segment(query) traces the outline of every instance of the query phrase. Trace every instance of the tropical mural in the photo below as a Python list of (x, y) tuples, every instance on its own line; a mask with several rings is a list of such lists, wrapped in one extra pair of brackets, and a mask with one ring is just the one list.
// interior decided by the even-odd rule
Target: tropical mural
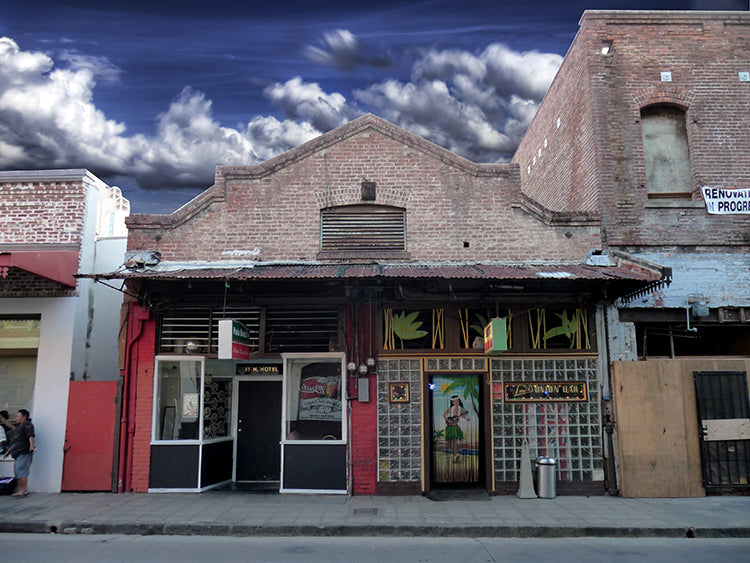
[(432, 455), (433, 483), (437, 484), (478, 482), (480, 463), (479, 438), (479, 422), (480, 418), (479, 375), (446, 375), (433, 375), (430, 382), (430, 393), (432, 404)]
[(384, 309), (384, 337), (383, 346), (385, 350), (412, 349), (445, 349), (445, 318), (444, 309), (440, 308), (420, 310), (402, 310)]
[(591, 349), (589, 334), (589, 316), (588, 311), (581, 309), (565, 309), (553, 310), (542, 308), (528, 312), (531, 341), (531, 347), (535, 349), (557, 348), (582, 349)]

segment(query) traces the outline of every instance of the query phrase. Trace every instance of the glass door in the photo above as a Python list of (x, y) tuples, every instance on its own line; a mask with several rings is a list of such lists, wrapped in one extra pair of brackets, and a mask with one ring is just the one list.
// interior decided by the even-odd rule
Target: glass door
[(431, 452), (432, 484), (437, 485), (464, 484), (479, 484), (482, 464), (481, 445), (481, 390), (479, 374), (456, 375), (452, 374), (436, 374), (431, 376), (429, 384), (431, 415)]

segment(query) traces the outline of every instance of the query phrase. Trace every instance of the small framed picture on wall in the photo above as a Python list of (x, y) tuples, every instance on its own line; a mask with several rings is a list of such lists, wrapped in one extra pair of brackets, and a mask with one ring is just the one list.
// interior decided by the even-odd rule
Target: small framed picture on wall
[(389, 403), (410, 403), (410, 384), (405, 382), (389, 383)]

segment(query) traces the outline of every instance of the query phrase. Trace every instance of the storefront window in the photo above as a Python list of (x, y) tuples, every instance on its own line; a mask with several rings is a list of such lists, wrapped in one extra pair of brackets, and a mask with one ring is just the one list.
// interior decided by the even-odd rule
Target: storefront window
[(328, 355), (300, 357), (292, 354), (284, 356), (285, 362), (284, 372), (285, 376), (284, 406), (285, 440), (341, 440), (346, 437), (343, 394), (344, 380), (343, 356), (338, 354), (333, 356)]
[(203, 367), (203, 359), (157, 359), (155, 390), (153, 434), (155, 440), (198, 440), (200, 435), (201, 389), (200, 385), (202, 377)]
[(228, 378), (222, 378), (206, 375), (204, 385), (203, 430), (203, 438), (208, 439), (226, 437), (230, 436), (231, 422), (232, 379)]
[(17, 410), (23, 408), (31, 408), (35, 382), (37, 348), (39, 344), (40, 324), (40, 318), (0, 318), (0, 410), (8, 410), (11, 420)]

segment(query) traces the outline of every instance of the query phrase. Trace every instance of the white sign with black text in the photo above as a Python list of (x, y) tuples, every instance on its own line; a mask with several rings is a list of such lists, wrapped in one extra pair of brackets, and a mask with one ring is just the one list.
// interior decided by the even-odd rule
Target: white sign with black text
[(750, 214), (750, 188), (724, 187), (715, 187), (703, 186), (702, 191), (703, 197), (706, 203), (706, 207), (709, 214)]

